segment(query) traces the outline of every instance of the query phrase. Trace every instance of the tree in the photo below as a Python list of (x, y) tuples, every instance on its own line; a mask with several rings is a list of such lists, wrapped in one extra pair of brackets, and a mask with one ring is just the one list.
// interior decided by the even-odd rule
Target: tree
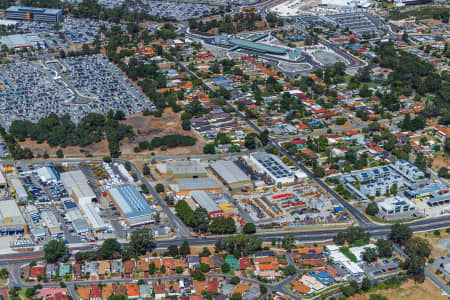
[(231, 268), (229, 264), (228, 263), (224, 263), (221, 267), (221, 270), (223, 274), (225, 274), (229, 272), (230, 272)]
[(282, 270), (285, 276), (291, 276), (295, 274), (297, 270), (296, 269), (293, 265), (289, 265), (282, 269)]
[(377, 215), (379, 211), (378, 205), (374, 202), (371, 202), (367, 205), (366, 210), (365, 210), (368, 215), (373, 216)]
[(149, 274), (151, 275), (155, 274), (156, 270), (156, 264), (153, 262), (152, 261), (149, 265)]
[(216, 152), (216, 145), (213, 143), (209, 143), (205, 145), (203, 149), (203, 153), (206, 154), (215, 154)]
[(205, 208), (196, 208), (196, 209), (193, 213), (188, 225), (192, 227), (194, 231), (201, 232), (207, 232), (210, 220), (209, 214)]
[(379, 239), (378, 239), (376, 243), (377, 248), (379, 257), (385, 257), (387, 258), (392, 256), (393, 252), (393, 244), (391, 240)]
[(31, 287), (29, 289), (28, 287), (25, 291), (25, 296), (29, 298), (33, 297), (35, 294), (35, 289)]
[(203, 247), (202, 252), (198, 255), (201, 257), (207, 257), (211, 255), (211, 250), (210, 252), (209, 248), (205, 247)]
[(158, 183), (157, 185), (156, 183), (155, 190), (157, 193), (163, 193), (164, 191), (164, 185), (160, 183)]
[(267, 129), (266, 129), (262, 132), (261, 133), (259, 138), (263, 146), (267, 145), (269, 141), (269, 133)]
[(366, 248), (362, 254), (362, 256), (363, 260), (367, 262), (371, 262), (375, 261), (378, 255), (376, 250), (372, 248)]
[(146, 163), (143, 167), (143, 174), (145, 175), (149, 175), (151, 170), (150, 169), (150, 168)]
[(112, 161), (111, 157), (109, 156), (104, 156), (103, 159), (104, 162), (107, 163), (111, 163)]
[(205, 280), (205, 276), (203, 272), (199, 269), (195, 269), (195, 270), (191, 272), (192, 279), (195, 280), (199, 281), (203, 281)]
[(260, 287), (260, 294), (263, 295), (267, 293), (268, 291), (267, 287), (265, 285), (261, 284)]
[(449, 177), (449, 175), (448, 168), (446, 167), (441, 167), (438, 171), (438, 175), (441, 177), (445, 178)]
[(370, 290), (371, 286), (371, 282), (369, 278), (368, 277), (364, 277), (361, 284), (361, 289), (366, 292)]
[(170, 245), (168, 248), (168, 254), (173, 257), (175, 257), (179, 255), (179, 249), (177, 245)]
[(200, 270), (204, 273), (205, 273), (209, 272), (210, 266), (209, 264), (201, 263), (200, 266)]
[(230, 283), (236, 285), (240, 282), (240, 278), (238, 276), (234, 276), (230, 279)]
[(284, 237), (283, 236), (282, 243), (282, 248), (286, 249), (288, 251), (292, 250), (295, 246), (295, 240), (293, 235), (291, 234), (288, 235)]
[(242, 295), (240, 293), (236, 292), (237, 293), (233, 293), (231, 299), (232, 300), (242, 300)]
[(175, 272), (178, 274), (179, 274), (183, 273), (184, 269), (182, 268), (184, 267), (178, 266), (175, 268)]
[(63, 151), (60, 149), (59, 148), (56, 152), (57, 159), (58, 158), (63, 158), (64, 156)]
[(408, 275), (409, 275), (417, 282), (423, 282), (425, 279), (424, 271), (425, 269), (425, 258), (420, 256), (411, 256), (405, 260), (403, 268), (407, 270)]
[(186, 241), (184, 241), (180, 247), (179, 249), (180, 255), (186, 256), (186, 255), (190, 254), (190, 250), (189, 243)]
[(151, 250), (154, 245), (153, 243), (153, 239), (152, 230), (149, 228), (138, 228), (133, 231), (131, 235), (131, 240), (129, 244), (130, 249), (134, 255), (141, 255), (145, 254), (147, 250)]
[(235, 222), (233, 218), (227, 218), (222, 217), (218, 218), (215, 218), (211, 223), (209, 227), (209, 229), (212, 233), (223, 234), (228, 234), (235, 233), (236, 231), (236, 227)]
[(402, 224), (394, 224), (391, 228), (391, 232), (389, 238), (395, 243), (397, 243), (401, 245), (405, 245), (407, 241), (411, 238), (412, 234), (412, 230), (406, 225)]
[(4, 268), (3, 267), (0, 271), (0, 279), (4, 280), (8, 278), (9, 274), (8, 270)]
[(186, 131), (192, 130), (191, 129), (191, 121), (189, 120), (183, 120), (182, 123), (182, 129)]
[(113, 257), (114, 252), (121, 252), (121, 244), (114, 238), (108, 238), (110, 239), (106, 239), (103, 243), (101, 249), (103, 259), (112, 259)]
[(245, 147), (248, 149), (255, 149), (256, 147), (255, 134), (254, 134), (250, 133), (252, 134), (247, 134), (244, 141), (245, 143)]
[(246, 234), (252, 234), (256, 232), (256, 226), (252, 223), (246, 223), (243, 228), (243, 232)]
[(61, 259), (62, 258), (67, 254), (67, 248), (63, 241), (51, 240), (51, 241), (47, 243), (44, 247), (45, 259), (50, 263), (54, 263)]
[(409, 256), (418, 256), (426, 258), (431, 254), (431, 247), (428, 241), (422, 238), (418, 237), (412, 237), (406, 242), (405, 249)]

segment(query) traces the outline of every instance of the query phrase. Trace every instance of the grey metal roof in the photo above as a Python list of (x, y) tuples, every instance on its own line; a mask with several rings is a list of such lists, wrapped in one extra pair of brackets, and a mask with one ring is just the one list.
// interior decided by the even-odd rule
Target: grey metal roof
[(209, 195), (204, 191), (192, 191), (190, 194), (194, 201), (198, 203), (201, 207), (207, 209), (208, 213), (217, 211), (221, 210), (219, 207)]
[(72, 221), (72, 225), (77, 233), (88, 232), (89, 228), (89, 226), (87, 222), (82, 218), (80, 218)]
[(212, 179), (208, 177), (207, 178), (179, 179), (178, 181), (180, 190), (192, 190), (211, 189), (215, 189), (220, 188), (220, 186), (217, 182)]
[(178, 174), (205, 174), (206, 177), (206, 172), (205, 168), (199, 163), (200, 162), (187, 160), (185, 161), (169, 161), (167, 164), (167, 172), (175, 175)]
[(250, 181), (250, 178), (238, 167), (232, 162), (230, 161), (219, 161), (215, 162), (210, 164), (210, 165), (213, 170), (227, 183), (229, 184), (246, 181)]

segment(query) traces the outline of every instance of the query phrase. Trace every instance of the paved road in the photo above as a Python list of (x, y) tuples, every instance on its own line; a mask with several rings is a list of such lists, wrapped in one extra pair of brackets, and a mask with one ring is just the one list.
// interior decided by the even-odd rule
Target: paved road
[(432, 267), (435, 270), (440, 269), (444, 269), (440, 266), (442, 265), (450, 262), (450, 257), (446, 256), (444, 257), (440, 257), (435, 259), (435, 260), (432, 264), (428, 264), (425, 268), (425, 276), (437, 286), (443, 292), (448, 296), (450, 296), (450, 289), (448, 285), (447, 285), (438, 278), (437, 275), (430, 270)]

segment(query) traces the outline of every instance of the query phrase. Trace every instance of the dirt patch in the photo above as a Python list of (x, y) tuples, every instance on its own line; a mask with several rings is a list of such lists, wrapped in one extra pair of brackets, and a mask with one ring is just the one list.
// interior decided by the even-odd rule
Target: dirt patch
[(450, 164), (450, 156), (438, 156), (434, 158), (432, 164), (432, 169), (435, 170), (442, 167), (448, 167)]
[(439, 245), (439, 240), (444, 239), (450, 238), (450, 234), (448, 233), (444, 230), (440, 230), (440, 235), (438, 236), (435, 235), (434, 232), (426, 232), (414, 234), (414, 236), (417, 236), (426, 239), (431, 244), (432, 248), (431, 254), (430, 256), (436, 258), (450, 254), (446, 249)]
[(148, 116), (144, 116), (141, 114), (129, 115), (126, 120), (121, 122), (132, 126), (135, 130), (136, 138), (131, 142), (126, 140), (121, 143), (121, 150), (123, 155), (126, 156), (140, 157), (149, 155), (151, 151), (144, 151), (136, 154), (133, 150), (141, 141), (151, 141), (152, 138), (166, 135), (179, 134), (195, 137), (197, 141), (195, 145), (187, 147), (182, 147), (172, 148), (165, 151), (161, 151), (158, 149), (151, 150), (156, 154), (168, 155), (199, 154), (203, 153), (203, 148), (206, 143), (199, 135), (192, 131), (186, 131), (182, 129), (181, 124), (180, 114), (173, 113), (171, 109), (167, 107), (161, 117)]
[(36, 158), (37, 154), (39, 154), (42, 156), (46, 151), (50, 157), (56, 157), (56, 151), (61, 148), (66, 158), (67, 157), (78, 157), (85, 155), (79, 150), (82, 149), (88, 152), (94, 156), (103, 156), (109, 154), (108, 145), (106, 140), (101, 141), (101, 142), (89, 145), (85, 147), (73, 146), (68, 146), (64, 148), (56, 147), (50, 147), (47, 142), (39, 144), (35, 141), (30, 141), (32, 140), (28, 139), (23, 142), (20, 142), (20, 145), (24, 148), (30, 148)]
[(411, 300), (421, 300), (428, 299), (441, 300), (445, 300), (449, 298), (443, 295), (439, 288), (435, 286), (432, 282), (427, 279), (421, 284), (416, 284), (413, 280), (409, 280), (401, 285), (399, 288), (386, 290), (381, 290), (370, 293), (367, 295), (374, 294), (380, 294), (386, 296), (390, 300), (402, 300), (406, 299)]

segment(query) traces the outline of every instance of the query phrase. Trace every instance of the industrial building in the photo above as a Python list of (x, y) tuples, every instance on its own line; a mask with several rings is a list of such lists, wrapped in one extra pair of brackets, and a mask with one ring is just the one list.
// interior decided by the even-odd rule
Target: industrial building
[(88, 179), (81, 170), (72, 171), (61, 173), (61, 181), (66, 189), (73, 198), (78, 204), (81, 210), (84, 215), (88, 220), (91, 226), (95, 231), (99, 231), (103, 230), (107, 227), (96, 208), (92, 203), (97, 201), (96, 195), (88, 183)]
[(379, 203), (378, 204), (379, 207), (382, 213), (385, 214), (390, 215), (415, 210), (416, 206), (413, 202), (408, 199), (404, 197), (398, 196), (394, 196), (396, 197), (390, 197), (383, 200), (383, 202)]
[(184, 179), (178, 179), (178, 187), (177, 194), (181, 196), (189, 196), (192, 191), (206, 191), (215, 192), (220, 194), (222, 192), (221, 187), (218, 183), (211, 178), (207, 177), (207, 178)]
[(39, 8), (27, 7), (15, 6), (11, 6), (5, 10), (6, 19), (13, 20), (19, 20), (32, 21), (54, 23), (58, 23), (62, 18), (63, 14), (61, 9)]
[(15, 201), (13, 200), (4, 200), (0, 202), (0, 235), (5, 235), (14, 233), (27, 233), (27, 225)]
[(190, 178), (207, 177), (207, 173), (205, 168), (198, 161), (188, 160), (182, 161), (170, 161), (165, 164), (159, 164), (156, 166), (158, 171), (161, 173), (166, 174), (175, 178)]
[(46, 47), (44, 40), (36, 34), (29, 33), (27, 34), (21, 34), (2, 36), (0, 39), (0, 46), (6, 45), (9, 50), (31, 49), (33, 50)]
[(208, 213), (211, 218), (217, 218), (225, 216), (223, 211), (218, 205), (210, 196), (207, 192), (203, 191), (193, 191), (190, 193), (191, 197), (198, 206), (203, 208), (207, 210)]
[(249, 187), (252, 183), (250, 178), (235, 164), (231, 161), (218, 161), (210, 164), (211, 168), (220, 179), (232, 190), (239, 190), (245, 187)]
[(118, 210), (125, 219), (127, 223), (130, 227), (134, 227), (155, 222), (153, 221), (153, 215), (154, 213), (144, 198), (137, 190), (134, 186), (129, 185), (127, 186), (122, 186), (113, 188), (108, 191), (110, 198)]
[(290, 184), (295, 182), (295, 177), (293, 173), (277, 156), (263, 152), (256, 152), (258, 153), (251, 154), (248, 161), (250, 165), (254, 168), (255, 172), (262, 174), (268, 177), (274, 184), (279, 185), (286, 184)]
[(10, 180), (11, 194), (14, 194), (17, 200), (22, 202), (26, 202), (28, 197), (28, 194), (23, 185), (21, 180), (19, 178), (15, 177), (10, 177)]

